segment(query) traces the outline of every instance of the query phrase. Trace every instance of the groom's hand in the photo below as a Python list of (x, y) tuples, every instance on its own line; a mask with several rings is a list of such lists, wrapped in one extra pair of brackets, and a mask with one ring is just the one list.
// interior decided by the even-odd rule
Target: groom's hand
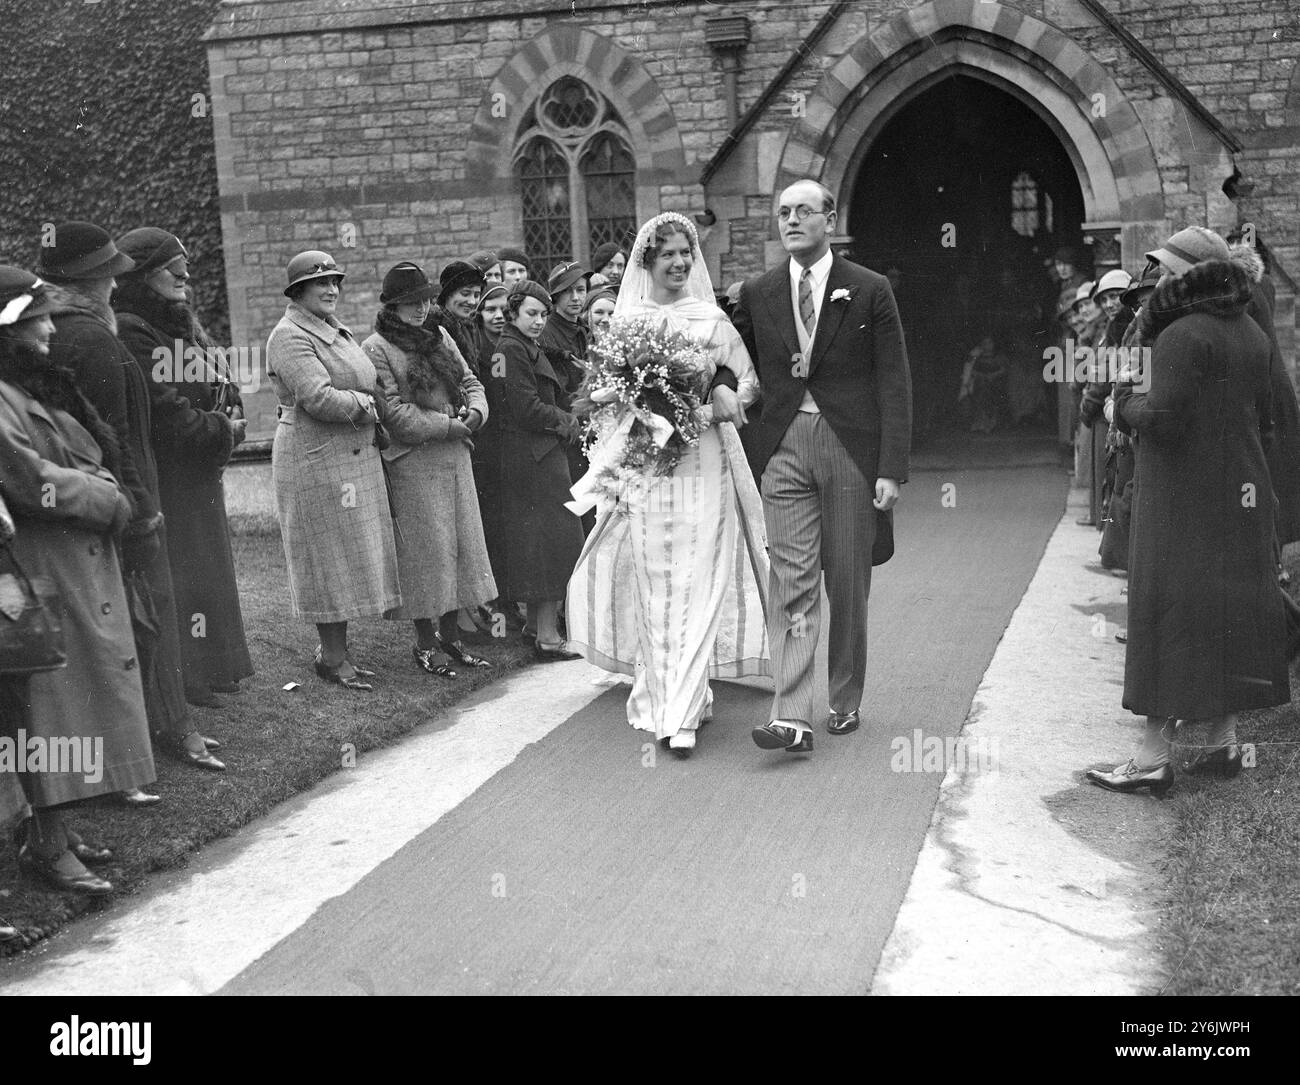
[(710, 400), (713, 410), (713, 417), (715, 422), (732, 422), (738, 429), (747, 423), (747, 418), (743, 407), (736, 392), (724, 385), (720, 385), (714, 388)]
[(882, 511), (887, 511), (893, 508), (898, 501), (901, 493), (899, 484), (896, 480), (887, 478), (877, 478), (875, 488), (875, 498), (873, 502), (874, 507)]

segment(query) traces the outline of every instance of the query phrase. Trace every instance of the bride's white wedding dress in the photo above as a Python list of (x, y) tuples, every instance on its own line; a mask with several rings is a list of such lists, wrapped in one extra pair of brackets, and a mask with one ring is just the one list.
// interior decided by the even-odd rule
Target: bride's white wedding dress
[[(652, 479), (644, 498), (618, 507), (606, 501), (569, 584), (566, 609), (568, 644), (597, 666), (635, 678), (627, 709), (629, 723), (662, 739), (697, 728), (713, 702), (707, 679), (771, 674), (764, 613), (768, 570), (761, 500), (733, 424), (715, 422), (703, 432), (697, 446), (687, 450), (671, 474)], [(623, 315), (654, 315), (707, 346), (710, 380), (720, 365), (733, 370), (738, 380), (738, 397), (746, 408), (758, 397), (758, 383), (753, 364), (736, 330), (717, 306), (696, 296), (662, 306), (642, 296), (635, 304), (622, 304)]]

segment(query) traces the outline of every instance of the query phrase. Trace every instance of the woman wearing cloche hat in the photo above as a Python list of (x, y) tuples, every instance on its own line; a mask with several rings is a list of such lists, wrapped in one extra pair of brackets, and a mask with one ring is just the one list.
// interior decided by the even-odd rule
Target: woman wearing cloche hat
[(321, 642), (314, 661), (317, 676), (351, 690), (370, 691), (374, 672), (355, 665), (348, 653), (347, 624), (352, 619), (385, 615), (401, 605), (395, 545), (376, 428), (385, 415), (386, 403), (371, 360), (335, 314), (345, 273), (327, 252), (313, 250), (297, 254), (287, 265), (286, 311), (267, 341), (267, 372), (279, 400), (279, 420), (273, 444), (272, 465), (294, 616), (317, 625)]
[(374, 332), (362, 345), (378, 372), (387, 399), (390, 446), (382, 452), (388, 468), (393, 518), (398, 522), (397, 551), (403, 604), (388, 617), (414, 621), (416, 641), (411, 654), (424, 672), (447, 678), (457, 678), (457, 667), (487, 667), (491, 663), (464, 648), (458, 628), (459, 608), (476, 608), (497, 596), (485, 544), (470, 453), (471, 437), (487, 419), (488, 409), (484, 389), (444, 329), (428, 330), (424, 325), (434, 288), (419, 265), (403, 262), (389, 271), (384, 280)]

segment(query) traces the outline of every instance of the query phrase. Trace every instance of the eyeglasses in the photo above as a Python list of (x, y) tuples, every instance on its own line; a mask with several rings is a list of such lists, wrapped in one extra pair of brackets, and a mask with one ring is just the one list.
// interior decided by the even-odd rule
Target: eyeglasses
[(162, 269), (166, 271), (175, 278), (182, 280), (186, 280), (189, 278), (187, 262), (183, 259), (166, 264)]
[(812, 215), (816, 214), (829, 215), (831, 211), (813, 209), (803, 204), (792, 210), (782, 206), (777, 213), (777, 218), (783, 222), (789, 221), (792, 215), (798, 222), (802, 222)]

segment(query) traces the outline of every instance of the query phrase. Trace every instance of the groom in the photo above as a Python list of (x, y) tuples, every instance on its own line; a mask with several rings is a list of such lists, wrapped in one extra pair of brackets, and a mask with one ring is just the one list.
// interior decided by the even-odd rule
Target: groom
[(895, 506), (908, 473), (911, 426), (911, 388), (902, 327), (888, 279), (831, 253), (830, 244), (836, 218), (834, 195), (817, 181), (800, 180), (781, 193), (777, 218), (788, 261), (744, 283), (733, 320), (756, 365), (764, 401), (754, 440), (754, 466), (760, 475), (771, 565), (768, 630), (776, 690), (770, 721), (751, 732), (759, 747), (805, 753), (812, 749), (814, 655), (821, 630), (822, 573), (829, 599), (829, 733), (842, 735), (857, 730), (865, 681), (868, 600), (877, 515)]

